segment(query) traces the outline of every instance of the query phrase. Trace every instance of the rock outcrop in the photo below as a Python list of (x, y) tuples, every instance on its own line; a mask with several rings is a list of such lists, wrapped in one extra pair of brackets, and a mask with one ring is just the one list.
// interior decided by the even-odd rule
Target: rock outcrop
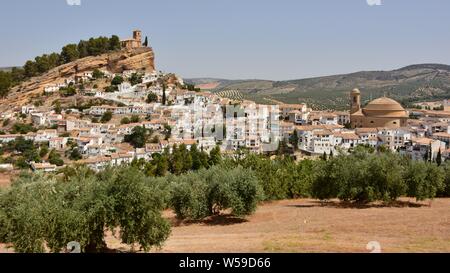
[(20, 106), (27, 103), (30, 97), (42, 94), (44, 87), (49, 84), (61, 83), (66, 79), (71, 78), (78, 74), (96, 69), (107, 70), (113, 73), (120, 73), (126, 70), (133, 70), (151, 72), (155, 70), (154, 57), (154, 53), (152, 49), (147, 47), (126, 49), (116, 52), (109, 53), (97, 56), (83, 58), (75, 61), (55, 68), (40, 76), (32, 78), (13, 88), (6, 99), (0, 101), (0, 111), (4, 110), (4, 106)]

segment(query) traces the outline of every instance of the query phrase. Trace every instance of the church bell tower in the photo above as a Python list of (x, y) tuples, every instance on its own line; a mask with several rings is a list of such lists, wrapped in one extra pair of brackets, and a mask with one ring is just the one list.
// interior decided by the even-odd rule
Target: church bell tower
[(351, 93), (351, 114), (353, 114), (357, 112), (361, 109), (361, 93), (358, 89), (354, 89)]

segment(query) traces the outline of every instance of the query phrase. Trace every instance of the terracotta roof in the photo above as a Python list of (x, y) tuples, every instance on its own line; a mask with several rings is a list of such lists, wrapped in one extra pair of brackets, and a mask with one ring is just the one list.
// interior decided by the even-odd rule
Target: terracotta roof
[(378, 129), (376, 128), (356, 128), (355, 130), (356, 134), (372, 133), (377, 133), (378, 131)]
[(414, 142), (412, 143), (416, 143), (422, 145), (429, 145), (431, 144), (433, 140), (429, 138), (415, 138), (411, 140)]
[(315, 131), (314, 130), (313, 135), (317, 136), (332, 135), (333, 133), (331, 131), (327, 130), (322, 130), (320, 131)]
[(359, 140), (360, 138), (359, 136), (352, 132), (345, 132), (343, 133), (334, 133), (334, 136), (337, 137), (341, 137), (342, 139), (349, 140)]
[(382, 97), (374, 100), (367, 105), (362, 111), (366, 116), (383, 117), (394, 117), (405, 118), (409, 117), (407, 111), (396, 101), (392, 99), (386, 97)]

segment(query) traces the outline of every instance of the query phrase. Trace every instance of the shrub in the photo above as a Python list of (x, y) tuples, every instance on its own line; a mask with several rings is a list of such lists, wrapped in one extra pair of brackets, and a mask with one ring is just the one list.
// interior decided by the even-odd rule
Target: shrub
[(121, 123), (122, 125), (125, 124), (130, 124), (131, 122), (129, 118), (127, 117), (125, 117), (121, 119)]

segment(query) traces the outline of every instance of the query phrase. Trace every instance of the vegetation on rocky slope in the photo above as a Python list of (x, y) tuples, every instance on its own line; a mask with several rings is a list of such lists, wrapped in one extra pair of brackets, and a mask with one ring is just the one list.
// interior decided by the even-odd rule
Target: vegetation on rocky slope
[(110, 38), (105, 37), (91, 38), (87, 41), (82, 40), (77, 44), (69, 44), (63, 47), (60, 53), (45, 54), (37, 57), (33, 60), (27, 61), (22, 68), (12, 68), (11, 71), (0, 71), (0, 97), (4, 97), (9, 93), (10, 88), (32, 77), (39, 76), (53, 68), (65, 64), (78, 60), (78, 59), (90, 56), (97, 56), (109, 52), (119, 50), (121, 49), (120, 41), (118, 36), (114, 35)]

